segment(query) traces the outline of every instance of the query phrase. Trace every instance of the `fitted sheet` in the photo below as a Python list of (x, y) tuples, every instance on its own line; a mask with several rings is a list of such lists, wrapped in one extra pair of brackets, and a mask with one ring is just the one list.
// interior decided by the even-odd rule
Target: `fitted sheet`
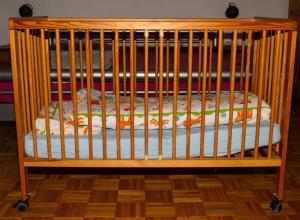
[[(79, 135), (88, 135), (87, 91), (82, 89), (77, 92), (77, 98), (78, 114), (76, 120), (73, 114), (73, 105), (71, 101), (63, 101), (64, 123), (64, 133), (70, 135), (74, 135), (74, 122), (77, 120)], [(201, 110), (202, 102), (202, 95), (191, 95), (191, 127), (199, 127), (203, 124), (206, 126), (211, 126), (215, 124), (216, 98), (215, 94), (206, 95), (206, 104), (205, 111)], [(145, 116), (144, 107), (145, 101), (143, 97), (134, 97), (134, 116), (130, 116), (130, 96), (120, 96), (120, 129), (130, 129), (131, 121), (134, 117), (134, 129), (145, 129)], [(91, 89), (91, 117), (92, 123), (91, 125), (93, 134), (101, 133), (102, 123), (102, 107), (103, 103), (100, 90)], [(177, 95), (176, 128), (187, 128), (187, 115), (188, 101), (186, 95)], [(162, 125), (163, 129), (169, 129), (173, 128), (173, 96), (163, 96), (162, 119)], [(148, 129), (159, 129), (159, 101), (158, 97), (149, 97), (148, 102)], [(228, 124), (230, 116), (230, 94), (227, 90), (220, 94), (219, 117), (219, 124)], [(115, 95), (107, 95), (105, 104), (106, 108), (106, 127), (116, 129), (116, 99)], [(240, 92), (235, 92), (234, 97), (233, 110), (232, 114), (234, 123), (242, 123), (244, 115), (244, 94)], [(58, 102), (53, 102), (49, 109), (50, 121), (50, 133), (56, 135), (60, 135), (60, 124), (59, 117)], [(247, 122), (252, 123), (256, 122), (257, 114), (257, 105), (258, 99), (255, 94), (249, 93), (247, 102), (248, 102), (246, 117)], [(36, 124), (36, 129), (38, 134), (45, 135), (46, 131), (45, 118), (45, 108), (40, 111)], [(270, 107), (266, 102), (262, 101), (261, 108), (261, 121), (268, 121), (270, 117)], [(202, 114), (205, 114), (205, 122), (202, 122)]]
[[(222, 156), (227, 155), (228, 129), (228, 125), (219, 125), (218, 142), (218, 150), (217, 155)], [(116, 129), (107, 129), (107, 159), (117, 159)], [(204, 152), (204, 156), (209, 157), (213, 156), (214, 136), (214, 126), (205, 126)], [(176, 158), (185, 158), (186, 154), (186, 129), (182, 128), (178, 128), (176, 138), (177, 143)], [(138, 129), (134, 130), (135, 136), (135, 159), (143, 159), (145, 154), (144, 149), (144, 129)], [(172, 154), (172, 129), (163, 129), (163, 137), (162, 158), (165, 159), (171, 158)], [(131, 152), (130, 141), (130, 130), (122, 129), (121, 132), (121, 159), (130, 159)], [(200, 150), (200, 128), (191, 128), (190, 157), (198, 157)], [(158, 130), (149, 130), (149, 148), (148, 159), (158, 159)], [(242, 124), (233, 124), (232, 133), (232, 147), (231, 154), (240, 152), (242, 132)], [(102, 133), (93, 134), (93, 159), (102, 159), (103, 157)], [(256, 124), (248, 123), (246, 129), (246, 135), (245, 150), (254, 149)], [(89, 153), (88, 136), (79, 136), (79, 159), (89, 159)], [(269, 130), (269, 122), (262, 122), (260, 127), (259, 146), (268, 146)], [(66, 135), (65, 140), (66, 158), (71, 159), (75, 158), (74, 135)], [(51, 135), (52, 158), (61, 159), (61, 152), (60, 139), (59, 135)], [(38, 155), (41, 158), (47, 158), (47, 143), (46, 136), (42, 135), (37, 135)], [(25, 151), (28, 157), (33, 157), (33, 146), (32, 133), (30, 133), (25, 136)], [(272, 143), (274, 144), (279, 142), (281, 137), (279, 124), (274, 124), (273, 131), (273, 138)]]

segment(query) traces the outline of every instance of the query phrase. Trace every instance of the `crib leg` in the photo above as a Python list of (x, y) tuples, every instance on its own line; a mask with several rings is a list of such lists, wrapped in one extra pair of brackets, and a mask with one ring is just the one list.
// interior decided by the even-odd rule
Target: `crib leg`
[(27, 168), (24, 167), (21, 161), (20, 163), (19, 161), (20, 165), (19, 164), (20, 172), (20, 181), (21, 195), (21, 199), (16, 202), (13, 206), (15, 208), (19, 211), (21, 212), (26, 211), (29, 207), (30, 194), (28, 191), (28, 183), (27, 172)]
[(277, 179), (277, 193), (274, 193), (274, 197), (270, 205), (270, 208), (275, 212), (280, 212), (282, 208), (283, 193), (284, 189), (285, 170), (285, 166), (282, 166), (278, 168)]

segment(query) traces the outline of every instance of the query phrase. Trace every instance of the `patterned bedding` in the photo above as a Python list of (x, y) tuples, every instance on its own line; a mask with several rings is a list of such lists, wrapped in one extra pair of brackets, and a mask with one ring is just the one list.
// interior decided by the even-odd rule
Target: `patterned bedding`
[[(82, 89), (77, 92), (78, 98), (77, 102), (78, 106), (78, 127), (79, 135), (88, 135), (87, 93), (85, 89)], [(102, 107), (101, 92), (97, 90), (92, 89), (91, 93), (92, 105), (92, 128), (93, 134), (101, 133), (102, 121)], [(178, 95), (177, 100), (176, 127), (181, 128), (186, 128), (187, 124), (187, 95)], [(159, 101), (157, 97), (149, 97), (148, 123), (149, 129), (159, 129)], [(130, 96), (120, 96), (120, 125), (121, 129), (130, 129)], [(169, 129), (173, 127), (173, 96), (163, 96), (163, 129)], [(116, 129), (116, 114), (115, 95), (106, 95), (106, 124), (107, 128)], [(64, 123), (64, 134), (74, 134), (74, 121), (72, 101), (63, 101)], [(134, 97), (134, 129), (144, 129), (144, 98), (140, 97)], [(201, 95), (192, 95), (191, 110), (191, 127), (201, 127)], [(229, 92), (222, 92), (220, 95), (220, 105), (219, 124), (229, 124), (229, 104), (230, 96)], [(205, 120), (205, 126), (212, 126), (215, 122), (216, 99), (215, 94), (211, 94), (210, 97), (206, 97)], [(49, 108), (50, 120), (50, 134), (55, 135), (60, 134), (59, 111), (58, 102), (53, 102)], [(244, 94), (240, 92), (234, 92), (233, 123), (241, 123), (243, 120), (243, 112)], [(248, 102), (247, 117), (247, 123), (255, 123), (257, 115), (257, 96), (249, 92)], [(36, 121), (36, 126), (37, 134), (42, 135), (46, 135), (45, 116), (45, 109), (42, 109)], [(268, 121), (270, 117), (270, 108), (266, 102), (262, 101), (261, 116), (261, 121)]]

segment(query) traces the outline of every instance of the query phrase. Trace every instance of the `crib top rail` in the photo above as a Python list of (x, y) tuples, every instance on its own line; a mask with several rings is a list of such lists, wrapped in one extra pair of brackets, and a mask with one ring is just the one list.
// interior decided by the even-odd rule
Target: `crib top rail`
[(9, 29), (27, 28), (30, 29), (112, 29), (116, 30), (131, 29), (136, 30), (140, 29), (147, 30), (156, 29), (167, 30), (177, 29), (184, 30), (215, 30), (213, 29), (222, 30), (266, 30), (291, 30), (289, 31), (297, 30), (297, 22), (291, 19), (269, 18), (263, 18), (259, 17), (255, 18), (229, 19), (222, 18), (190, 19), (146, 19), (125, 19), (123, 18), (119, 19), (97, 18), (59, 18), (37, 17), (33, 17), (29, 18), (9, 18)]

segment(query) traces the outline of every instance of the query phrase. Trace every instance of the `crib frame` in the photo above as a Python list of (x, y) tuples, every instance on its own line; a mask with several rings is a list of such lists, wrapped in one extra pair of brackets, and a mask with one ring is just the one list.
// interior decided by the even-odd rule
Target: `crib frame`
[[(230, 20), (226, 19), (91, 19), (34, 17), (35, 18), (10, 18), (9, 26), (14, 95), (21, 191), (21, 201), (27, 201), (29, 193), (27, 171), (27, 167), (133, 167), (137, 168), (146, 167), (278, 167), (278, 181), (276, 193), (278, 200), (283, 200), (284, 181), (289, 128), (297, 32), (297, 25), (295, 21), (284, 19), (275, 19), (263, 18)], [(189, 53), (187, 76), (187, 99), (191, 100), (193, 33), (199, 30), (203, 32), (203, 46), (199, 47), (200, 60), (199, 67), (198, 84), (198, 92), (211, 93), (211, 57), (209, 53), (212, 42), (209, 38), (209, 31), (218, 31), (218, 62), (216, 86), (217, 102), (217, 113), (219, 109), (219, 95), (221, 90), (223, 43), (223, 32), (229, 30), (233, 32), (233, 36), (231, 48), (230, 87), (230, 94), (234, 93), (237, 56), (237, 36), (241, 30), (248, 36), (243, 38), (242, 49), (240, 85), (246, 95), (250, 90), (258, 95), (259, 100), (267, 100), (272, 105), (271, 123), (278, 122), (281, 126), (282, 141), (274, 147), (271, 142), (263, 155), (258, 148), (258, 132), (256, 136), (255, 148), (252, 157), (246, 157), (241, 143), (241, 154), (235, 158), (228, 152), (227, 157), (219, 158), (216, 153), (217, 148), (218, 120), (216, 116), (214, 158), (203, 158), (203, 145), (201, 141), (200, 158), (175, 159), (176, 145), (176, 127), (173, 128), (172, 159), (162, 160), (162, 98), (164, 90), (163, 85), (165, 79), (169, 85), (169, 66), (164, 70), (163, 62), (157, 63), (155, 76), (156, 92), (160, 101), (159, 109), (160, 113), (159, 128), (159, 160), (149, 160), (145, 154), (145, 160), (135, 160), (132, 152), (131, 160), (120, 160), (120, 119), (118, 115), (120, 88), (120, 77), (115, 77), (121, 73), (119, 63), (120, 43), (119, 34), (124, 30), (130, 31), (130, 82), (131, 114), (134, 114), (133, 99), (136, 92), (136, 74), (135, 69), (136, 43), (134, 36), (135, 30), (143, 30), (145, 38), (145, 109), (148, 109), (148, 52), (149, 30), (155, 30), (160, 35), (156, 40), (156, 60), (163, 60), (164, 46), (164, 37), (168, 30), (174, 32), (174, 51), (173, 94), (178, 94), (178, 85), (180, 46), (178, 35), (180, 31), (186, 31), (189, 35), (188, 49)], [(71, 69), (70, 78), (72, 89), (71, 93), (74, 105), (76, 106), (76, 74), (74, 48), (74, 33), (78, 30), (85, 32), (86, 42), (90, 40), (89, 31), (98, 30), (100, 35), (101, 71), (101, 84), (102, 98), (105, 99), (104, 47), (104, 30), (113, 30), (115, 36), (112, 40), (113, 54), (113, 73), (114, 91), (117, 96), (117, 138), (118, 159), (114, 160), (107, 160), (105, 146), (103, 146), (104, 152), (104, 160), (94, 160), (92, 154), (91, 111), (88, 107), (89, 127), (88, 131), (90, 155), (89, 160), (82, 160), (78, 158), (78, 134), (75, 130), (75, 139), (76, 158), (72, 160), (64, 158), (64, 147), (61, 152), (63, 159), (55, 160), (51, 158), (50, 134), (49, 129), (49, 116), (46, 110), (46, 119), (48, 150), (50, 156), (46, 159), (37, 158), (37, 147), (35, 142), (35, 158), (26, 158), (24, 151), (24, 136), (30, 131), (34, 132), (34, 122), (38, 110), (44, 105), (46, 109), (51, 101), (51, 95), (48, 39), (46, 34), (48, 30), (54, 30), (56, 38), (59, 42), (61, 30), (67, 30), (70, 34), (69, 44)], [(86, 43), (86, 72), (88, 99), (88, 106), (91, 106), (90, 92), (94, 85), (93, 69), (90, 63), (92, 54), (90, 53), (92, 44)], [(57, 69), (59, 102), (62, 103), (62, 88), (61, 69)], [(187, 128), (187, 135), (189, 138), (191, 119), (191, 107), (188, 105)], [(134, 139), (133, 126), (131, 126), (131, 153), (134, 148)], [(147, 153), (148, 127), (145, 123), (145, 148)], [(187, 137), (186, 152), (190, 151), (190, 139)], [(256, 31), (260, 33), (260, 39), (251, 38)], [(246, 125), (246, 111), (244, 111), (243, 130)], [(166, 39), (166, 49), (168, 54), (170, 42)], [(106, 141), (104, 122), (103, 127), (103, 140)], [(204, 125), (199, 131), (204, 138)], [(228, 128), (232, 130), (232, 116)], [(230, 105), (232, 110), (233, 96), (231, 96)], [(32, 30), (38, 31), (39, 35), (34, 35)], [(228, 134), (228, 140), (231, 140), (231, 130)], [(63, 147), (63, 131), (60, 138)], [(80, 71), (82, 74), (82, 56), (81, 59)], [(259, 117), (255, 125), (259, 128)], [(58, 67), (61, 61), (57, 58)], [(126, 72), (126, 64), (122, 70)], [(177, 105), (173, 105), (174, 113)], [(241, 139), (245, 140), (245, 132)], [(246, 101), (243, 108), (247, 109)], [(74, 122), (75, 129), (79, 126)], [(56, 49), (60, 51), (59, 43)], [(126, 86), (126, 76), (123, 81)], [(227, 148), (230, 153), (230, 143)], [(167, 88), (166, 94), (171, 93)], [(105, 112), (105, 105), (101, 110)], [(144, 117), (148, 117), (147, 110)], [(84, 49), (81, 44), (80, 51)], [(75, 118), (78, 113), (74, 111)]]

